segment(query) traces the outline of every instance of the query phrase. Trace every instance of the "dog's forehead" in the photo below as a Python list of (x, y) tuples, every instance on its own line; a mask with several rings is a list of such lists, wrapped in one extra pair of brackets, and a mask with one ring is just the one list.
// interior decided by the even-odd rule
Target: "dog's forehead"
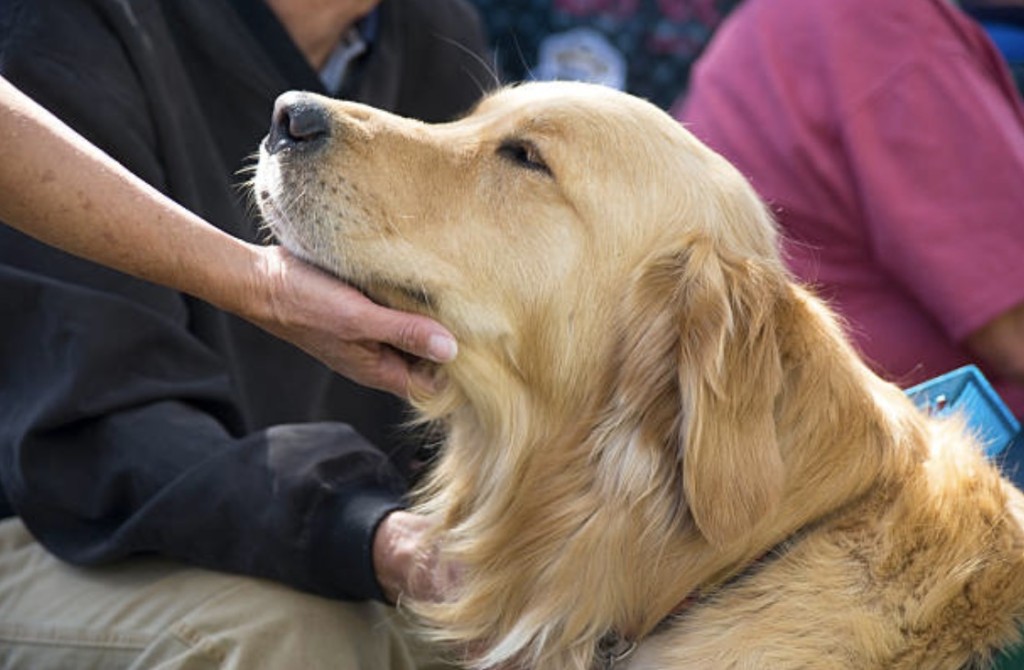
[(484, 98), (467, 119), (479, 121), (484, 119), (511, 124), (533, 123), (552, 126), (586, 117), (597, 120), (604, 116), (609, 118), (624, 115), (648, 113), (644, 108), (647, 104), (641, 100), (604, 86), (574, 82), (533, 82), (500, 89)]

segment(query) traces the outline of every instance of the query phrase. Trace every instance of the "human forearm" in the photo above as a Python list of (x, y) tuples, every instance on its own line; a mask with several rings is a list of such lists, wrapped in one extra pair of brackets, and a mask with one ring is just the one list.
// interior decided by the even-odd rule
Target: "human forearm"
[(216, 229), (146, 184), (0, 77), (0, 139), (8, 158), (0, 164), (0, 217), (10, 225), (46, 243), (135, 276), (191, 293), (219, 306), (237, 310), (245, 304), (259, 250)]
[[(377, 585), (367, 547), (373, 518), (400, 505), (401, 495), (378, 483), (333, 481), (327, 487), (317, 475), (318, 469), (346, 463), (341, 431), (325, 424), (320, 426), (325, 441), (334, 438), (335, 445), (299, 454), (306, 472), (253, 467), (270, 453), (258, 436), (215, 449), (178, 476), (169, 476), (144, 499), (129, 488), (117, 486), (117, 471), (102, 448), (89, 439), (62, 447), (69, 465), (53, 467), (44, 473), (35, 467), (18, 473), (30, 481), (31, 500), (19, 495), (12, 503), (17, 512), (56, 556), (79, 565), (103, 564), (137, 554), (154, 554), (214, 570), (269, 579), (325, 597), (348, 600), (385, 600)], [(87, 472), (70, 467), (84, 449), (99, 456), (99, 462)], [(44, 440), (35, 437), (24, 443), (25, 449), (38, 448)], [(149, 464), (144, 486), (153, 485), (153, 467)], [(59, 446), (51, 439), (44, 445), (50, 455)], [(274, 443), (273, 449), (288, 449), (287, 443)], [(136, 450), (160, 458), (136, 444)], [(362, 455), (353, 453), (351, 461), (359, 461)]]
[(1005, 377), (1024, 384), (1024, 303), (997, 317), (969, 336), (966, 341), (968, 348), (1000, 374)]
[[(222, 424), (231, 421), (227, 382), (213, 370), (197, 375), (197, 361), (179, 356), (178, 367), (160, 370), (162, 356), (152, 356), (104, 379), (80, 371), (69, 380), (60, 358), (34, 355), (0, 382), (0, 485), (14, 510), (53, 553), (72, 563), (94, 565), (141, 553), (156, 554), (221, 571), (267, 578), (328, 597), (352, 599), (380, 598), (368, 549), (377, 519), (401, 504), (404, 481), (384, 456), (346, 425), (327, 423), (282, 426), (236, 438), (228, 434)], [(156, 320), (142, 316), (140, 335), (151, 341)], [(58, 323), (36, 349), (44, 351), (63, 326)], [(39, 338), (39, 328), (23, 328), (23, 338)], [(187, 398), (204, 398), (209, 408), (195, 407)], [(173, 393), (185, 399), (152, 400), (154, 396)], [(126, 346), (108, 347), (108, 362)], [(165, 377), (142, 376), (149, 371)]]

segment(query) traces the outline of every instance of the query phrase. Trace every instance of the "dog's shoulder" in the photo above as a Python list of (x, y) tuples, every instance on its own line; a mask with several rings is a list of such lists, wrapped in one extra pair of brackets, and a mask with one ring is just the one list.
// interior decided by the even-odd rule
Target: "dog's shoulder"
[(858, 502), (789, 539), (752, 568), (672, 620), (640, 647), (630, 670), (667, 667), (878, 668), (960, 667), (984, 661), (989, 654), (1018, 642), (1024, 607), (1024, 494), (1013, 487), (983, 455), (974, 440), (954, 422), (930, 423), (926, 455), (896, 481), (884, 482)]

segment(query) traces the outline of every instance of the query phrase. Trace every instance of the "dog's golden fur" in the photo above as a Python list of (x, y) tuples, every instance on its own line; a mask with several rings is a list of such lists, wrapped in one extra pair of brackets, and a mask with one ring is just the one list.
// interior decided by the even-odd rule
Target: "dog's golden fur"
[(459, 122), (432, 127), (353, 104), (306, 98), (331, 110), (331, 135), (323, 147), (263, 156), (256, 181), (261, 206), (280, 238), (292, 249), (355, 283), (383, 302), (435, 316), (459, 337), (460, 356), (444, 369), (441, 389), (418, 400), (423, 415), (448, 430), (443, 453), (420, 497), (420, 510), (437, 518), (444, 558), (461, 566), (463, 581), (445, 602), (414, 605), (437, 634), (477, 665), (567, 670), (596, 667), (598, 642), (611, 631), (641, 644), (621, 666), (636, 670), (675, 668), (983, 668), (994, 651), (1015, 641), (1024, 612), (1024, 499), (985, 459), (958, 422), (933, 420), (918, 412), (900, 390), (873, 375), (853, 352), (829, 308), (789, 277), (778, 255), (774, 225), (750, 187), (734, 169), (655, 107), (623, 94), (580, 84), (532, 84), (497, 92)]

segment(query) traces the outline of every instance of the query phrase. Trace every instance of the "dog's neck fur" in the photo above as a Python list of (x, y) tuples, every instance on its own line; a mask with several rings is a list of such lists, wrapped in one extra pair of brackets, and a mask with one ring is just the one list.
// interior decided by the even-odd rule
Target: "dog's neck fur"
[[(696, 529), (680, 492), (681, 465), (675, 452), (636, 425), (609, 421), (608, 404), (618, 402), (614, 395), (539, 397), (506, 370), (482, 368), (491, 359), (463, 352), (464, 375), (454, 379), (448, 407), (432, 410), (447, 417), (450, 433), (443, 457), (425, 491), (424, 512), (441, 516), (445, 557), (464, 568), (464, 584), (446, 603), (419, 606), (426, 618), (438, 626), (439, 636), (463, 649), (484, 668), (514, 662), (530, 668), (591, 668), (597, 642), (610, 630), (635, 640), (645, 637), (691, 593), (729, 578), (806, 524), (822, 511), (837, 509), (921, 457), (913, 448), (886, 442), (886, 435), (905, 433), (907, 446), (924, 444), (900, 393), (868, 373), (855, 358), (830, 355), (828, 351), (847, 346), (828, 311), (799, 289), (793, 289), (777, 306), (787, 403), (776, 408), (778, 439), (788, 475), (785, 491), (772, 517), (725, 546), (713, 546)], [(853, 399), (855, 406), (835, 407), (836, 417), (853, 412), (871, 415), (860, 434), (849, 434), (849, 422), (808, 423), (805, 406), (824, 397)], [(793, 317), (818, 321), (811, 338), (802, 340), (784, 325)], [(514, 386), (515, 392), (496, 395), (487, 390), (497, 382)], [(512, 398), (510, 406), (487, 406), (488, 399)], [(816, 444), (813, 454), (796, 445)]]

